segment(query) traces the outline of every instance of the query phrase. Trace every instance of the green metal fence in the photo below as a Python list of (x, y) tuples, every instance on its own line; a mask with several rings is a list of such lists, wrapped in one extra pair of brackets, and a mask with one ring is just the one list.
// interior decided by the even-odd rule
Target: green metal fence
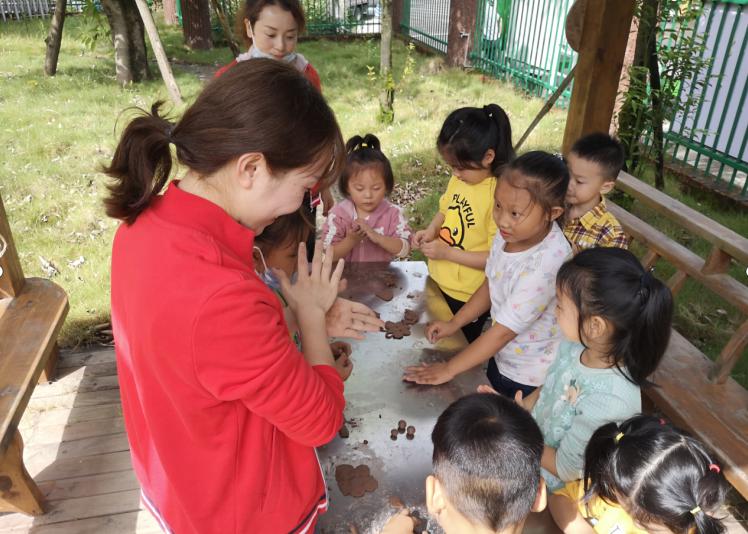
[(307, 20), (307, 35), (318, 36), (344, 34), (356, 35), (379, 34), (381, 29), (381, 12), (379, 0), (302, 0)]
[(446, 55), (450, 16), (450, 0), (403, 0), (402, 18), (400, 22), (400, 26), (403, 33), (413, 40)]
[[(541, 97), (546, 97), (555, 91), (575, 64), (577, 56), (568, 44), (565, 35), (565, 19), (574, 0), (478, 0), (478, 10), (474, 40), (470, 57), (473, 65), (490, 75), (503, 79), (509, 79), (529, 93)], [(571, 93), (571, 87), (559, 99), (559, 105), (566, 106)]]
[(748, 96), (748, 0), (706, 1), (697, 24), (681, 33), (681, 38), (689, 37), (689, 32), (703, 36), (705, 42), (704, 57), (712, 58), (711, 65), (692, 79), (683, 81), (679, 88), (680, 101), (692, 104), (689, 109), (673, 118), (665, 132), (666, 152), (674, 159), (704, 172), (719, 186), (748, 199), (748, 107), (746, 103)]

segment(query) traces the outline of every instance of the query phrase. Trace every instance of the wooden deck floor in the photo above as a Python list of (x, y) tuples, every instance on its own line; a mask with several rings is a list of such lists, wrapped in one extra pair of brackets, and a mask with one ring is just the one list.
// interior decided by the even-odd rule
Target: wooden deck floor
[[(124, 432), (114, 354), (113, 350), (60, 354), (57, 380), (51, 384), (37, 386), (21, 423), (21, 432), (25, 443), (24, 456), (28, 470), (48, 499), (46, 515), (30, 518), (20, 514), (0, 514), (0, 533), (71, 534), (152, 534), (161, 532), (156, 522), (139, 502), (139, 487), (131, 467), (127, 440)], [(748, 534), (740, 525), (731, 519), (728, 531), (733, 534)], [(538, 532), (538, 528), (528, 527), (531, 532)]]

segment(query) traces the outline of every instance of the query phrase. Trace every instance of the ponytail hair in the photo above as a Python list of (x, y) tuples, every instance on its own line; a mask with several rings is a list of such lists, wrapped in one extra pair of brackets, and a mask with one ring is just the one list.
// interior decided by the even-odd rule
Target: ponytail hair
[(173, 163), (170, 144), (176, 146), (176, 160), (201, 177), (209, 176), (243, 154), (254, 152), (263, 154), (271, 170), (277, 173), (306, 167), (319, 163), (328, 163), (320, 182), (327, 187), (342, 171), (344, 146), (339, 128), (333, 113), (320, 93), (294, 67), (269, 59), (252, 59), (238, 64), (222, 76), (210, 82), (178, 122), (174, 123), (160, 114), (161, 102), (131, 121), (123, 132), (110, 164), (102, 169), (114, 180), (108, 185), (109, 195), (104, 201), (107, 215), (131, 224), (168, 182)]
[(355, 135), (348, 140), (345, 146), (347, 154), (346, 164), (339, 181), (339, 190), (344, 197), (350, 197), (348, 186), (349, 179), (366, 167), (376, 167), (383, 177), (388, 196), (394, 190), (394, 176), (390, 161), (381, 150), (380, 140), (374, 134), (368, 133), (363, 136)]
[(673, 301), (670, 289), (650, 272), (644, 269), (637, 258), (625, 249), (597, 247), (580, 252), (561, 266), (557, 276), (557, 288), (572, 301), (578, 311), (578, 329), (581, 342), (585, 343), (584, 326), (591, 317), (598, 316), (604, 319), (611, 328), (609, 357), (613, 365), (629, 380), (639, 386), (649, 385), (647, 378), (655, 371), (661, 360), (669, 342), (673, 312)]
[[(713, 514), (723, 505), (729, 487), (712, 453), (699, 441), (659, 419), (651, 416), (639, 415), (620, 423), (609, 423), (596, 430), (587, 445), (585, 452), (584, 484), (586, 502), (595, 497), (622, 506), (640, 525), (661, 525), (678, 534), (719, 534), (726, 531), (722, 521)], [(626, 496), (625, 502), (620, 501), (620, 496)]]
[(509, 119), (505, 111), (496, 104), (489, 104), (481, 108), (466, 107), (455, 110), (448, 115), (442, 127), (437, 140), (437, 148), (445, 159), (451, 160), (451, 164), (467, 169), (478, 169), (483, 168), (481, 163), (488, 149), (495, 151), (495, 156), (490, 166), (491, 174), (497, 177), (501, 174), (503, 167), (515, 158), (515, 152), (513, 148), (511, 126)]

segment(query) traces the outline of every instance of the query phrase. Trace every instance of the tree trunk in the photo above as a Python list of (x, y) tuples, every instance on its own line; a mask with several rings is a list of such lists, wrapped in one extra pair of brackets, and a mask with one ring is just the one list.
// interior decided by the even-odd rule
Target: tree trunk
[(225, 38), (235, 58), (241, 53), (238, 44), (234, 38), (232, 30), (225, 12), (219, 1), (220, 0), (210, 0), (220, 24), (225, 35)]
[(174, 26), (178, 24), (178, 19), (177, 15), (176, 4), (177, 0), (163, 0), (164, 21), (166, 25)]
[(55, 6), (54, 14), (50, 23), (49, 32), (46, 41), (45, 73), (49, 76), (54, 76), (56, 73), (64, 23), (66, 10), (66, 0), (57, 0)]
[(380, 73), (383, 86), (380, 95), (380, 121), (386, 123), (392, 123), (394, 120), (394, 79), (392, 73), (392, 43), (393, 31), (392, 8), (392, 0), (381, 0), (380, 4), (381, 10), (381, 26)]
[(182, 12), (182, 24), (185, 43), (190, 49), (201, 49), (206, 50), (212, 48), (210, 13), (210, 9), (209, 0), (181, 0)]
[(651, 31), (650, 35), (648, 65), (650, 81), (652, 113), (653, 146), (655, 158), (655, 185), (657, 189), (663, 190), (665, 186), (664, 179), (664, 151), (663, 114), (661, 92), (661, 84), (659, 68), (656, 38), (656, 31)]
[(122, 85), (142, 81), (151, 77), (148, 65), (144, 34), (144, 26), (134, 0), (102, 0), (102, 6), (110, 24), (115, 55), (116, 80)]
[(135, 0), (138, 9), (148, 34), (161, 74), (174, 105), (181, 105), (183, 103), (179, 89), (175, 80), (167, 57), (163, 47), (155, 24), (149, 8), (145, 0)]

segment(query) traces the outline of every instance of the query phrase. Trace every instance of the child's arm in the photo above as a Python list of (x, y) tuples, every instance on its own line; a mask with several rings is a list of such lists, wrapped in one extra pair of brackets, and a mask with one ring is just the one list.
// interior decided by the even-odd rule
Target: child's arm
[(468, 251), (462, 250), (456, 247), (452, 247), (440, 239), (435, 239), (422, 245), (421, 250), (428, 259), (435, 260), (445, 260), (476, 269), (484, 270), (489, 253), (489, 250), (483, 251)]
[(496, 323), (471, 344), (447, 362), (428, 365), (424, 364), (420, 366), (408, 367), (405, 371), (404, 379), (415, 383), (435, 385), (446, 383), (459, 374), (485, 362), (518, 335), (501, 324)]
[(426, 229), (417, 231), (414, 236), (413, 242), (415, 247), (417, 248), (421, 247), (424, 243), (430, 242), (436, 239), (439, 231), (445, 219), (444, 214), (438, 211)]
[(478, 289), (450, 321), (436, 321), (429, 324), (426, 330), (426, 337), (432, 344), (441, 339), (452, 335), (458, 330), (476, 319), (490, 308), (491, 305), (489, 287), (487, 279), (486, 278)]
[[(385, 236), (373, 230), (368, 224), (361, 220), (358, 223), (368, 239), (385, 250), (393, 256), (400, 256), (404, 246), (403, 239), (396, 237)], [(406, 250), (406, 256), (408, 251)]]
[(544, 448), (541, 460), (541, 467), (545, 469), (556, 477), (560, 477), (558, 473), (557, 464), (557, 449), (545, 445)]
[(579, 511), (577, 503), (565, 495), (554, 494), (549, 496), (548, 504), (552, 516), (557, 526), (566, 534), (595, 534), (595, 531), (583, 517)]
[(522, 398), (522, 394), (519, 390), (515, 396), (515, 401), (521, 406), (527, 410), (531, 412), (539, 397), (542, 387), (543, 386), (538, 386), (532, 393), (526, 397)]

